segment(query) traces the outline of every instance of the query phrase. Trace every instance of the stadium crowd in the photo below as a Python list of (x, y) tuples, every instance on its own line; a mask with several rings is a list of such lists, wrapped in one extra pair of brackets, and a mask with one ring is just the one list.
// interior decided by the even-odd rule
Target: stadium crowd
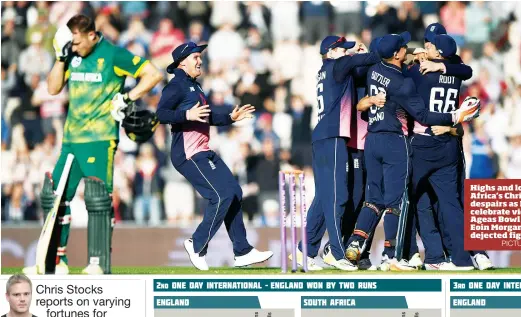
[[(155, 2), (141, 1), (127, 2), (95, 1), (50, 2), (4, 1), (1, 12), (2, 33), (1, 48), (2, 81), (1, 86), (1, 114), (2, 222), (41, 221), (42, 213), (38, 198), (46, 170), (51, 172), (58, 157), (68, 102), (67, 91), (53, 97), (47, 93), (46, 77), (54, 62), (52, 42), (56, 29), (74, 15), (80, 13), (95, 17), (96, 28), (110, 40), (138, 55), (146, 57), (163, 71), (172, 60), (171, 53), (182, 42), (208, 43), (209, 47), (203, 56), (205, 72), (200, 81), (213, 106), (254, 105), (257, 109), (255, 119), (242, 121), (229, 127), (212, 127), (211, 148), (217, 152), (238, 178), (244, 193), (243, 209), (249, 226), (278, 226), (278, 171), (289, 166), (305, 170), (308, 207), (313, 197), (314, 187), (311, 166), (311, 132), (316, 122), (316, 90), (315, 75), (321, 64), (318, 45), (325, 36), (331, 33), (362, 41), (368, 46), (373, 37), (409, 30), (417, 47), (423, 46), (423, 32), (428, 24), (439, 21), (456, 40), (462, 60), (473, 68), (473, 77), (465, 82), (461, 98), (471, 95), (481, 98), (483, 109), (480, 118), (464, 128), (468, 178), (521, 178), (521, 4), (517, 2), (399, 2), (395, 1), (349, 2), (336, 1), (278, 2)], [(128, 138), (121, 128), (114, 174), (114, 198), (117, 220), (152, 226), (165, 224), (188, 226), (204, 211), (201, 198), (169, 162), (170, 136), (167, 126), (161, 125), (149, 142), (139, 146)], [(72, 226), (86, 226), (87, 216), (80, 183), (79, 194), (72, 202)], [(139, 102), (141, 107), (156, 108), (163, 86), (169, 78), (165, 71), (165, 81)], [(124, 86), (131, 87), (136, 83), (129, 77)]]

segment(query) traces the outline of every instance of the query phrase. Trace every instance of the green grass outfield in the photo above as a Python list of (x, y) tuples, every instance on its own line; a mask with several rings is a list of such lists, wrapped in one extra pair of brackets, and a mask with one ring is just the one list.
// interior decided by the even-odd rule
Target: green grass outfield
[[(113, 274), (150, 274), (163, 275), (167, 274), (182, 275), (215, 274), (226, 275), (277, 275), (286, 276), (281, 273), (281, 268), (243, 268), (241, 269), (228, 267), (212, 268), (208, 271), (200, 271), (192, 267), (113, 267)], [(472, 271), (424, 271), (426, 270), (407, 272), (395, 272), (367, 271), (345, 272), (335, 269), (326, 268), (322, 271), (305, 273), (301, 272), (296, 273), (295, 275), (311, 274), (316, 275), (358, 275), (362, 274), (373, 275), (400, 275), (415, 274), (436, 275), (473, 274), (521, 274), (521, 266), (514, 268), (501, 268), (483, 271), (476, 270)], [(1, 273), (8, 275), (22, 272), (22, 268), (2, 268)], [(81, 274), (82, 268), (71, 267), (71, 274)], [(288, 268), (288, 274), (291, 274), (291, 268)]]

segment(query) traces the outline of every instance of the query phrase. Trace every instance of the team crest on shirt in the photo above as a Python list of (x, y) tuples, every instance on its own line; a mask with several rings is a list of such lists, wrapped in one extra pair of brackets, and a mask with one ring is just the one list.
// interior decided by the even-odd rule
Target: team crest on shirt
[(104, 64), (104, 58), (100, 58), (97, 60), (97, 64), (98, 70), (102, 69)]
[(80, 65), (82, 61), (82, 57), (78, 56), (74, 56), (71, 62), (71, 66), (75, 68), (79, 66)]

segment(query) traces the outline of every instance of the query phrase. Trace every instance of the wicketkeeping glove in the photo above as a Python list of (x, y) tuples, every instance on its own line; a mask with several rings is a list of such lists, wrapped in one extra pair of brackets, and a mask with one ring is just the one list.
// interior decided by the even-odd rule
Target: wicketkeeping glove
[(65, 61), (72, 52), (72, 33), (68, 27), (65, 25), (58, 29), (54, 37), (53, 42), (53, 46), (55, 51), (56, 59), (60, 61)]
[(480, 105), (480, 101), (478, 98), (469, 96), (463, 102), (458, 110), (452, 112), (452, 119), (454, 126), (458, 124), (463, 122), (467, 122), (479, 117)]
[(113, 118), (117, 121), (122, 121), (125, 117), (125, 110), (132, 102), (128, 96), (128, 93), (125, 94), (117, 93), (113, 98), (111, 102), (111, 114)]

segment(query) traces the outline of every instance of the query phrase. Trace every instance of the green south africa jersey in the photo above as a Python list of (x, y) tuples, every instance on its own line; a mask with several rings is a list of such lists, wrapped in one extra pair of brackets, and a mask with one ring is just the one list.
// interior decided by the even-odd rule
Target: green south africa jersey
[(122, 92), (126, 76), (138, 77), (143, 67), (148, 61), (131, 53), (125, 49), (115, 46), (100, 35), (100, 39), (90, 54), (86, 57), (74, 56), (67, 66), (66, 76), (68, 80), (69, 98), (69, 110), (64, 129), (64, 143), (82, 143), (109, 140), (117, 140), (119, 136), (119, 125), (111, 115), (111, 101), (115, 94)]

